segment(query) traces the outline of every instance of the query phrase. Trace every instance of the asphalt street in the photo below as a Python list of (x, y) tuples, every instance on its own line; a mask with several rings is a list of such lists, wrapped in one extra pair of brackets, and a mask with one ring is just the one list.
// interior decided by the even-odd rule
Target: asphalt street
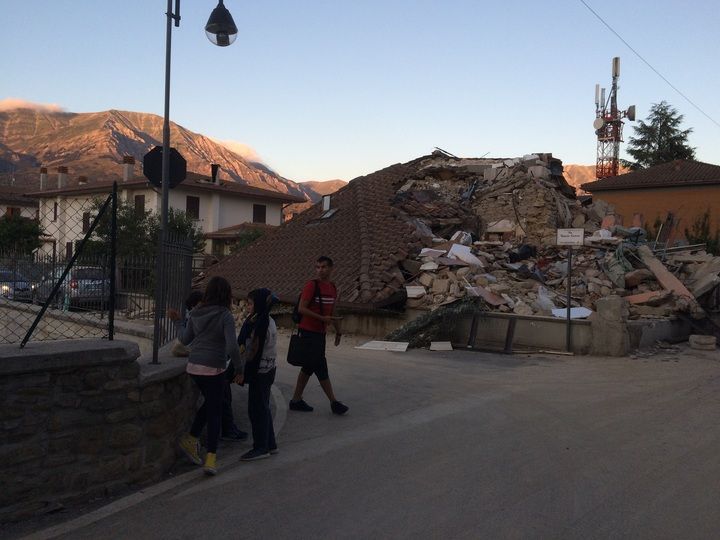
[[(218, 455), (222, 471), (212, 479), (196, 469), (65, 524), (38, 533), (31, 538), (124, 539), (258, 538), (262, 539), (375, 538), (720, 538), (720, 354), (664, 350), (655, 356), (619, 359), (554, 356), (508, 356), (464, 351), (395, 353), (355, 350), (350, 342), (337, 349), (329, 346), (330, 372), (338, 397), (351, 407), (347, 417), (333, 416), (316, 380), (311, 381), (305, 399), (316, 407), (314, 413), (285, 412), (297, 371), (281, 360), (276, 385), (279, 455), (246, 464), (237, 460), (248, 445)], [(236, 388), (236, 397), (240, 404), (247, 390)]]

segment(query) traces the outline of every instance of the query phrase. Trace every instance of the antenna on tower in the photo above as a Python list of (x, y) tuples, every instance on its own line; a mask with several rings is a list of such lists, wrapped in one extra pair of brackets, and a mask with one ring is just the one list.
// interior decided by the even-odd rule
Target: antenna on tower
[(617, 101), (618, 80), (620, 75), (620, 57), (614, 57), (612, 61), (612, 83), (609, 98), (606, 102), (606, 88), (600, 89), (600, 85), (596, 83), (595, 94), (596, 116), (593, 125), (597, 138), (597, 150), (596, 179), (619, 175), (619, 147), (622, 140), (623, 118), (633, 121), (635, 120), (635, 105), (631, 106), (625, 111), (618, 110)]

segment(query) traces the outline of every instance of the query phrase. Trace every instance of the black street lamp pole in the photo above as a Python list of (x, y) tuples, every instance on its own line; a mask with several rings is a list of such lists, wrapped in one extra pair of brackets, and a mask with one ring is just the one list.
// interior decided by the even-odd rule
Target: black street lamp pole
[[(167, 289), (165, 267), (165, 244), (167, 240), (170, 172), (170, 85), (172, 24), (179, 28), (180, 22), (180, 0), (175, 0), (175, 9), (173, 13), (172, 4), (173, 0), (167, 0), (166, 47), (164, 100), (164, 113), (162, 155), (161, 224), (156, 259), (155, 300), (155, 308), (153, 342), (153, 364), (159, 363), (158, 352), (161, 345), (161, 334), (164, 330), (162, 324), (167, 307)], [(219, 0), (218, 6), (213, 10), (205, 27), (206, 34), (209, 40), (216, 45), (223, 47), (232, 44), (236, 38), (238, 31), (230, 13), (223, 4), (223, 0)]]

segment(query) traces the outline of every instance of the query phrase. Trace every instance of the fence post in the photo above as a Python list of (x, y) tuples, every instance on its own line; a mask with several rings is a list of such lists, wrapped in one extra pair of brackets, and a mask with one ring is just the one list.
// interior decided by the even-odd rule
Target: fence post
[(110, 296), (108, 306), (109, 311), (108, 316), (108, 340), (114, 340), (114, 320), (116, 300), (116, 276), (117, 254), (117, 210), (118, 184), (114, 181), (112, 191), (110, 245)]

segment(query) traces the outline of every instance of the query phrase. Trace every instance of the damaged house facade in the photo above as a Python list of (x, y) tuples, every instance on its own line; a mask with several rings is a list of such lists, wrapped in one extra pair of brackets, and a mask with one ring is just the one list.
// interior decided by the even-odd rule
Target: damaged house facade
[[(677, 160), (642, 170), (583, 184), (582, 189), (614, 206), (617, 222), (626, 226), (634, 225), (649, 228), (666, 242), (673, 243), (684, 240), (686, 230), (692, 231), (694, 226), (703, 220), (707, 213), (710, 234), (717, 234), (720, 229), (720, 166), (689, 160)], [(657, 231), (661, 224), (663, 230)]]
[[(314, 260), (323, 253), (336, 261), (335, 281), (339, 291), (339, 307), (346, 315), (362, 313), (374, 317), (401, 313), (392, 320), (395, 328), (413, 319), (460, 302), (478, 304), (486, 315), (506, 322), (514, 318), (530, 322), (515, 337), (530, 346), (532, 341), (554, 331), (565, 310), (568, 273), (566, 250), (556, 247), (557, 228), (582, 228), (586, 233), (585, 247), (577, 248), (571, 276), (571, 307), (584, 308), (585, 318), (598, 310), (598, 302), (606, 298), (659, 292), (666, 290), (653, 273), (626, 283), (624, 275), (646, 265), (632, 253), (641, 243), (640, 235), (631, 230), (631, 246), (624, 230), (603, 230), (612, 207), (601, 202), (586, 208), (577, 199), (574, 190), (563, 177), (562, 162), (550, 154), (532, 154), (510, 159), (464, 159), (437, 152), (406, 163), (395, 165), (353, 180), (330, 198), (329, 205), (318, 204), (208, 270), (208, 275), (222, 275), (230, 280), (237, 298), (242, 299), (254, 287), (269, 286), (285, 303), (294, 304), (304, 282), (314, 276)], [(643, 296), (628, 308), (614, 309), (618, 321), (646, 316), (670, 318), (676, 309), (695, 309), (689, 302), (675, 302), (677, 292), (664, 293), (663, 311), (649, 311)], [(576, 353), (593, 351), (592, 320), (573, 320)], [(595, 340), (630, 345), (628, 330), (623, 325), (620, 336), (603, 335)], [(377, 325), (375, 335), (383, 335), (392, 327)], [(690, 253), (698, 260), (712, 257), (702, 253)], [(465, 337), (452, 340), (473, 345)], [(658, 300), (651, 294), (653, 307), (659, 307)], [(551, 348), (550, 344), (539, 343), (538, 347)]]

